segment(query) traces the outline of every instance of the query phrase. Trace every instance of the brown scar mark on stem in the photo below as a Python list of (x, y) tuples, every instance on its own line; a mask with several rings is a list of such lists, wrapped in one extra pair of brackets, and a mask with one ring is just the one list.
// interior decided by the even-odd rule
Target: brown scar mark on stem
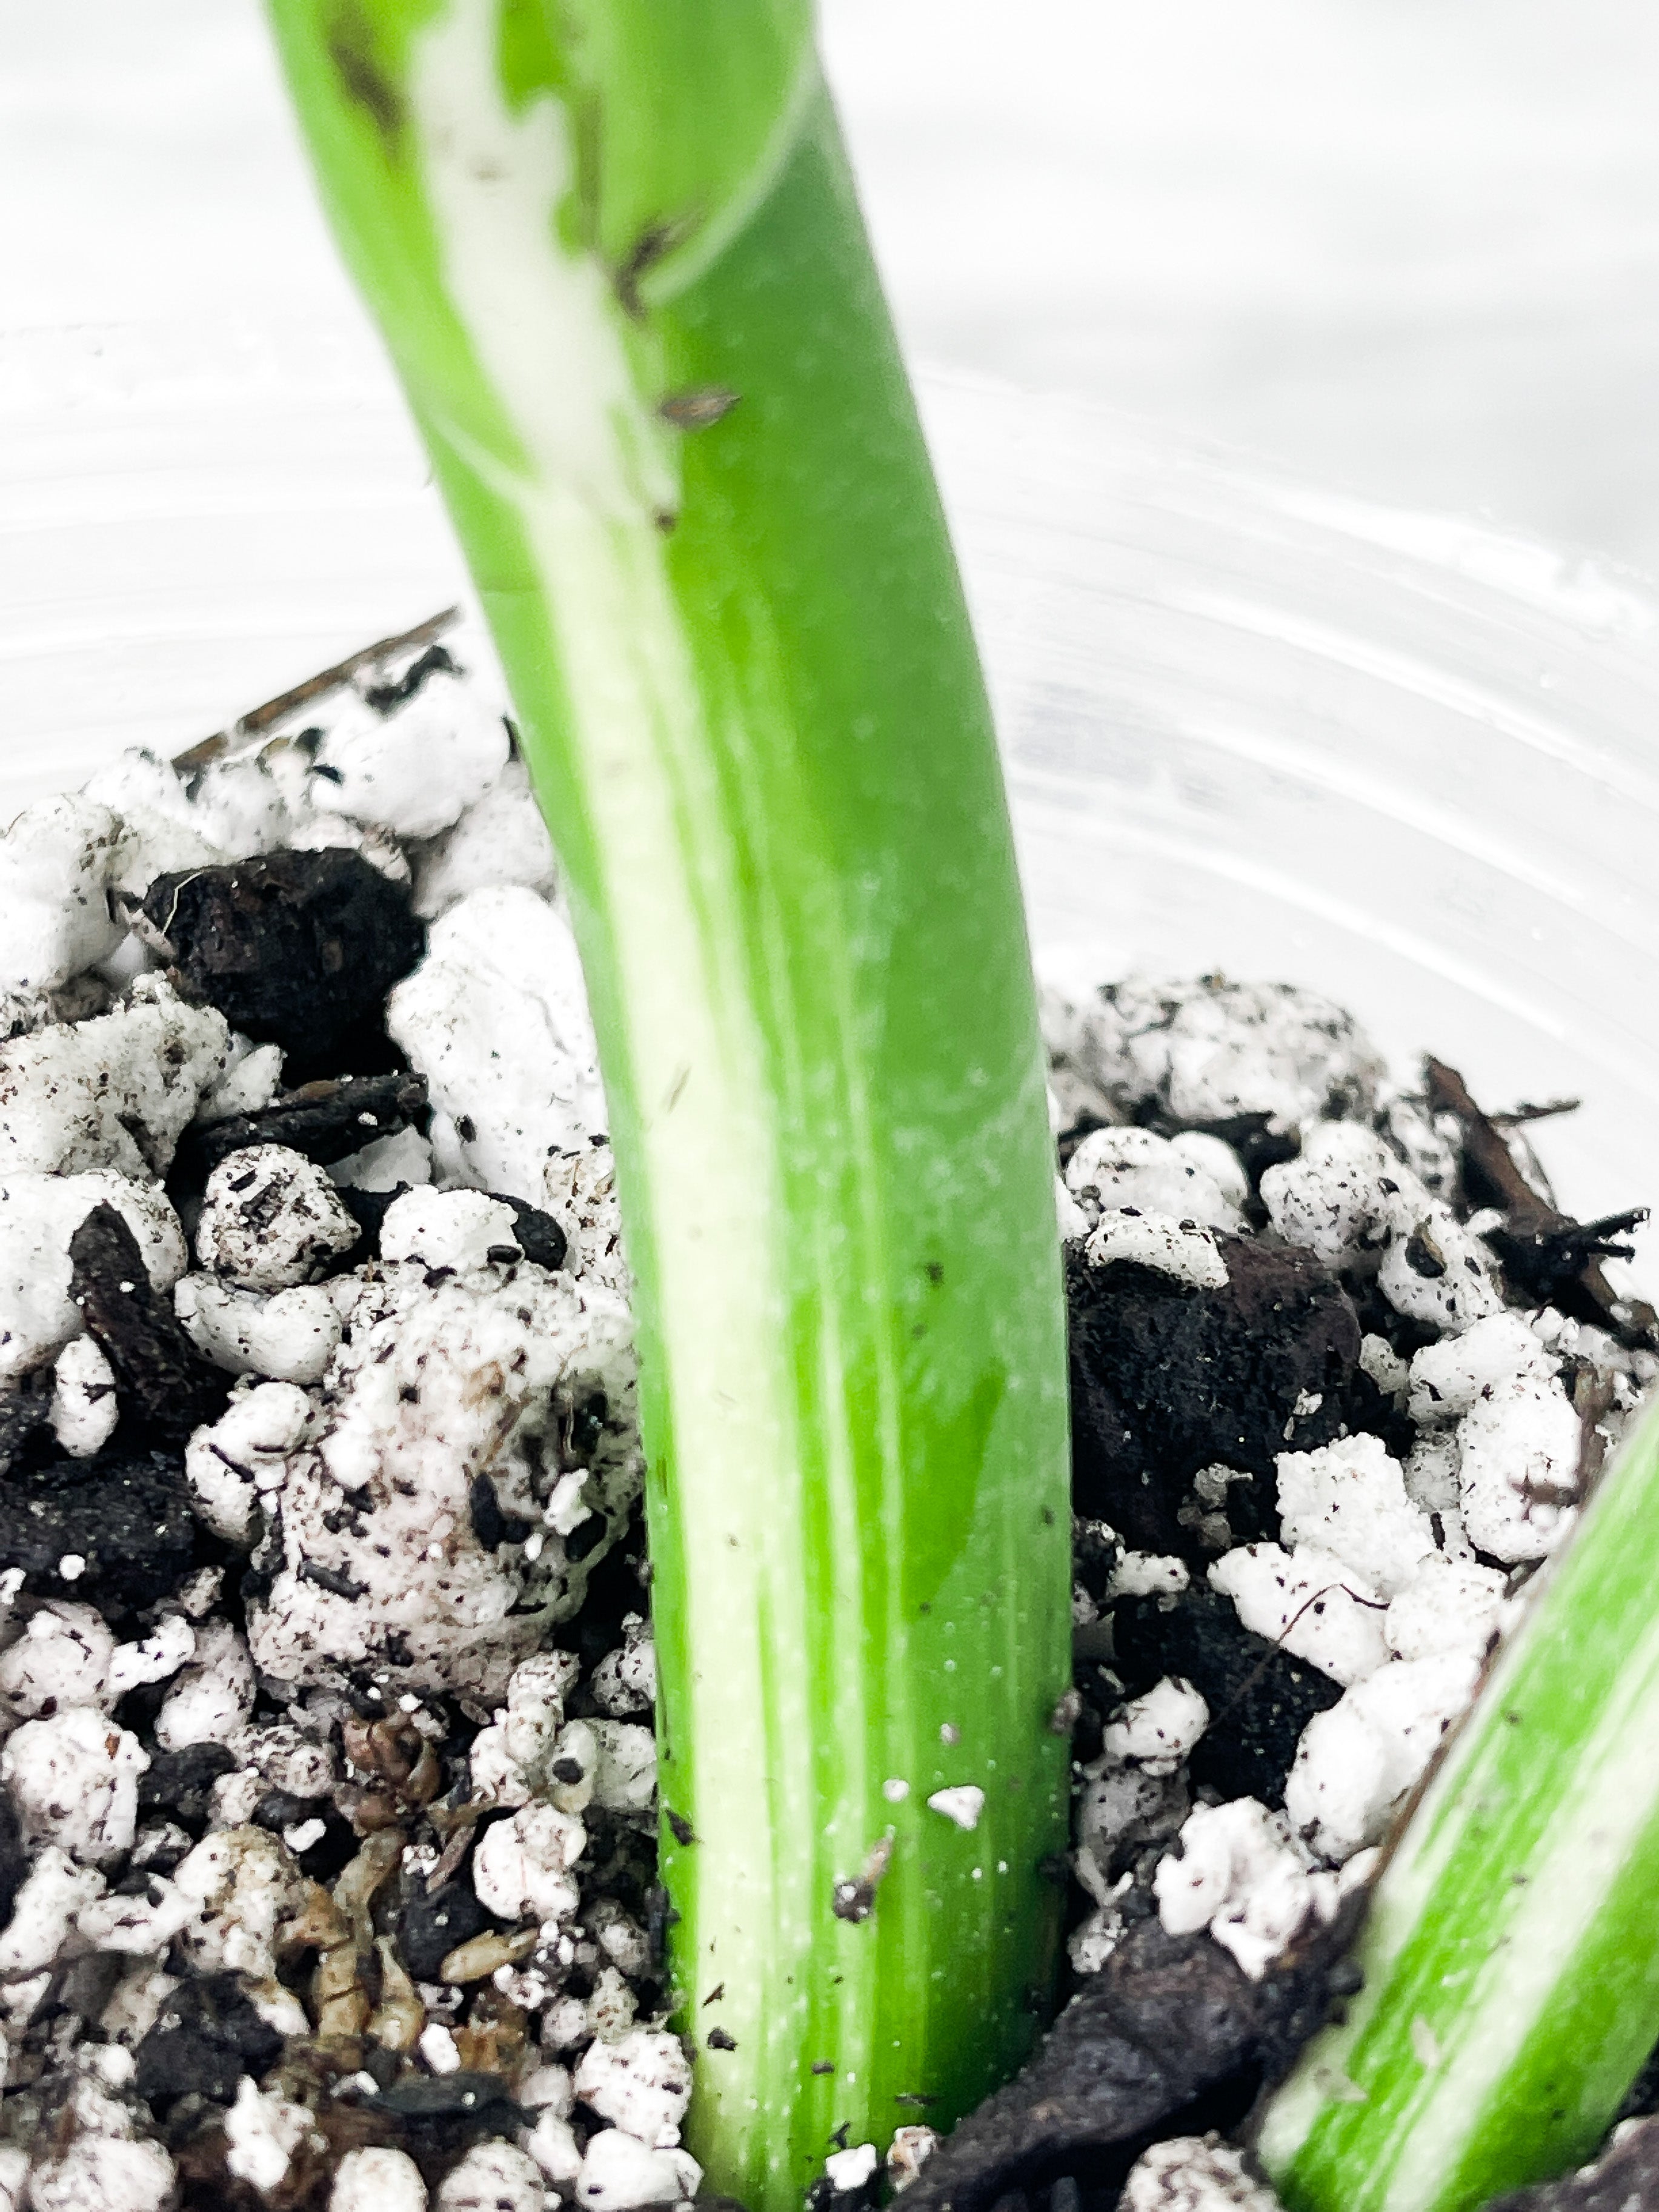
[(616, 270), (612, 280), (616, 298), (631, 319), (642, 322), (647, 313), (638, 289), (645, 276), (690, 234), (696, 222), (693, 216), (684, 216), (663, 220), (647, 226), (640, 234), (626, 259)]
[(373, 30), (358, 0), (337, 0), (325, 37), (329, 57), (348, 98), (370, 115), (388, 151), (394, 149), (408, 118), (403, 96), (382, 68), (374, 51)]
[(714, 425), (739, 404), (740, 394), (726, 387), (714, 385), (686, 388), (666, 395), (656, 405), (659, 416), (681, 430), (698, 430)]
[(831, 1910), (836, 1917), (857, 1925), (868, 1919), (875, 1907), (877, 1892), (893, 1856), (894, 1839), (890, 1835), (879, 1840), (869, 1853), (859, 1877), (835, 1883)]

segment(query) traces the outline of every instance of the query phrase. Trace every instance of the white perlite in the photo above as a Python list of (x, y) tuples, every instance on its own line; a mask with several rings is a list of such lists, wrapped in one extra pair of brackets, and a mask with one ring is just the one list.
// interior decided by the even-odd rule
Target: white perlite
[(1121, 2202), (1121, 2212), (1280, 2212), (1279, 2202), (1271, 2188), (1249, 2172), (1240, 2151), (1212, 2133), (1202, 2137), (1177, 2137), (1153, 2145), (1141, 2155), (1126, 2179)]
[(1334, 1555), (1307, 1544), (1288, 1552), (1275, 1543), (1244, 1545), (1224, 1555), (1207, 1571), (1211, 1586), (1231, 1599), (1245, 1627), (1309, 1662), (1341, 1684), (1355, 1683), (1382, 1665), (1389, 1657), (1382, 1630), (1386, 1604), (1378, 1593)]
[(574, 2095), (592, 2110), (655, 2149), (676, 2147), (690, 2096), (690, 2071), (678, 2038), (666, 2033), (635, 2029), (616, 2043), (592, 2043), (574, 2071)]
[(286, 2178), (292, 2154), (312, 2130), (312, 2116), (305, 2107), (273, 2094), (262, 2093), (250, 2077), (244, 2075), (238, 2084), (236, 2097), (223, 2122), (228, 2148), (226, 2167), (233, 2176), (248, 2182), (263, 2195), (270, 2196)]
[(1278, 1127), (1296, 1128), (1324, 1115), (1369, 1109), (1383, 1072), (1380, 1056), (1346, 1012), (1317, 994), (1287, 985), (1236, 983), (1211, 976), (1188, 982), (1153, 983), (1139, 979), (1103, 987), (1079, 1008), (1071, 1059), (1127, 1120), (1148, 1104), (1160, 1104), (1175, 1120), (1204, 1124), (1262, 1113)]
[(230, 1031), (217, 1011), (185, 1005), (161, 976), (144, 975), (133, 985), (130, 999), (106, 1015), (75, 1024), (52, 1024), (0, 1045), (0, 1176), (9, 1178), (20, 1173), (67, 1175), (104, 1169), (144, 1183), (165, 1173), (202, 1097), (220, 1079), (228, 1058)]
[(472, 892), (432, 926), (426, 959), (390, 994), (387, 1029), (428, 1082), (434, 1114), (432, 1139), (449, 1179), (545, 1205), (555, 1194), (547, 1170), (556, 1155), (581, 1148), (607, 1127), (595, 1045), (575, 945), (568, 922), (528, 889), (508, 887)]
[(185, 1468), (198, 1514), (213, 1532), (228, 1541), (246, 1546), (251, 1542), (263, 1492), (276, 1495), (285, 1474), (287, 1457), (302, 1443), (309, 1427), (313, 1407), (304, 1390), (289, 1382), (265, 1382), (235, 1395), (216, 1424), (197, 1430), (185, 1449)]
[(1426, 1563), (1411, 1585), (1391, 1602), (1382, 1626), (1390, 1650), (1401, 1659), (1412, 1660), (1461, 1651), (1480, 1659), (1504, 1625), (1508, 1606), (1505, 1576), (1498, 1570), (1485, 1567), (1471, 1559), (1439, 1555)]
[(15, 1722), (48, 1716), (67, 1706), (88, 1706), (107, 1711), (134, 1687), (166, 1679), (193, 1656), (195, 1631), (178, 1615), (166, 1615), (149, 1636), (118, 1647), (102, 1617), (91, 1607), (63, 1601), (48, 1601), (32, 1615), (21, 1636), (0, 1656), (0, 1704)]
[(501, 1717), (477, 1734), (469, 1755), (473, 1794), (485, 1802), (518, 1807), (552, 1786), (550, 1771), (565, 1728), (563, 1701), (580, 1677), (580, 1664), (573, 1654), (551, 1650), (527, 1659), (514, 1669), (507, 1681)]
[(387, 1262), (414, 1261), (428, 1269), (448, 1267), (459, 1272), (497, 1263), (512, 1264), (521, 1256), (512, 1206), (474, 1190), (438, 1191), (419, 1188), (396, 1200), (386, 1214), (380, 1235), (380, 1256)]
[(977, 1785), (962, 1784), (942, 1789), (931, 1794), (926, 1801), (930, 1809), (947, 1819), (966, 1832), (976, 1828), (983, 1809), (986, 1792)]
[(1285, 1540), (1290, 1547), (1318, 1546), (1366, 1579), (1371, 1593), (1391, 1597), (1406, 1587), (1437, 1550), (1429, 1516), (1407, 1496), (1402, 1470), (1375, 1435), (1359, 1433), (1305, 1453), (1282, 1453), (1276, 1462), (1278, 1497)]
[(426, 2212), (428, 2197), (418, 2168), (408, 2154), (392, 2148), (370, 2147), (346, 2152), (337, 2170), (329, 2200), (328, 2212)]
[(1256, 1980), (1310, 1918), (1334, 1919), (1344, 1890), (1337, 1876), (1314, 1868), (1300, 1848), (1284, 1814), (1271, 1813), (1255, 1798), (1241, 1798), (1224, 1804), (1195, 1808), (1180, 1830), (1181, 1856), (1166, 1856), (1157, 1867), (1153, 1885), (1162, 1923), (1168, 1933), (1179, 1935), (1206, 1927), (1250, 1978)]
[(125, 834), (123, 823), (109, 809), (84, 796), (60, 795), (38, 802), (22, 811), (0, 836), (0, 908), (6, 919), (0, 943), (0, 990), (47, 991), (63, 984), (112, 953), (125, 931), (113, 917), (108, 888), (118, 873)]
[(586, 1850), (586, 1834), (580, 1820), (548, 1804), (523, 1807), (508, 1820), (495, 1823), (487, 1830), (472, 1855), (472, 1881), (478, 1900), (491, 1912), (507, 1921), (534, 1920), (544, 1925), (574, 1917), (581, 1901), (579, 1883), (571, 1871)]
[(440, 2183), (436, 2201), (437, 2212), (544, 2212), (544, 2190), (539, 2169), (526, 2153), (501, 2140), (485, 2140), (471, 2146)]
[(430, 921), (474, 890), (505, 885), (520, 885), (545, 896), (554, 890), (556, 873), (551, 842), (522, 761), (514, 757), (489, 788), (471, 804), (453, 827), (416, 854), (414, 869), (415, 912)]
[(838, 2194), (850, 2194), (862, 2189), (874, 2178), (880, 2162), (877, 2148), (873, 2142), (865, 2142), (833, 2153), (825, 2160), (824, 2172), (833, 2191)]
[(428, 675), (413, 696), (385, 714), (348, 693), (335, 706), (315, 756), (308, 797), (315, 808), (385, 830), (398, 839), (428, 839), (447, 830), (491, 788), (507, 765), (510, 747), (505, 722), (478, 690), (440, 671)]
[(1172, 1775), (1190, 1754), (1209, 1723), (1209, 1709), (1204, 1698), (1187, 1680), (1165, 1677), (1143, 1695), (1123, 1705), (1104, 1730), (1103, 1749), (1107, 1759), (1118, 1764), (1133, 1762), (1150, 1776)]
[(658, 2206), (695, 2197), (702, 2176), (696, 2161), (681, 2148), (657, 2149), (641, 2142), (621, 2129), (604, 2130), (592, 2138), (583, 2158), (575, 2188), (576, 2202), (592, 2212), (637, 2212), (638, 2208)]
[(594, 1668), (590, 1680), (590, 1690), (603, 1715), (620, 1720), (650, 1711), (656, 1700), (657, 1686), (655, 1650), (648, 1623), (640, 1614), (629, 1613), (623, 1618), (623, 1644), (604, 1656)]
[(623, 1249), (620, 1209), (616, 1190), (614, 1157), (610, 1146), (592, 1144), (575, 1151), (562, 1153), (548, 1162), (544, 1182), (546, 1209), (558, 1220), (569, 1242), (568, 1267), (583, 1279), (611, 1290), (624, 1298), (631, 1297), (632, 1283)]
[(361, 1229), (338, 1198), (333, 1181), (319, 1168), (300, 1152), (272, 1143), (232, 1152), (216, 1164), (207, 1180), (195, 1246), (200, 1264), (242, 1290), (272, 1293), (313, 1282), (361, 1240)]
[(1571, 1502), (1580, 1490), (1583, 1434), (1579, 1418), (1560, 1382), (1526, 1372), (1486, 1387), (1458, 1425), (1460, 1501), (1468, 1534), (1477, 1547), (1509, 1564), (1542, 1559), (1559, 1547), (1577, 1519)]
[[(605, 1543), (573, 1561), (565, 1536), (598, 1513), (613, 1537), (639, 1490), (641, 1463), (635, 1424), (631, 1320), (611, 1295), (526, 1263), (438, 1278), (412, 1262), (365, 1269), (322, 1395), (318, 1440), (285, 1460), (280, 1486), (283, 1549), (270, 1592), (249, 1612), (257, 1663), (278, 1680), (311, 1684), (371, 1659), (392, 1668), (410, 1686), (498, 1694), (513, 1667), (576, 1606)], [(493, 1486), (500, 1512), (529, 1528), (488, 1548), (480, 1534), (473, 1485), (481, 1476)]]
[(92, 1339), (84, 1336), (71, 1340), (57, 1358), (50, 1421), (59, 1446), (71, 1457), (90, 1457), (99, 1451), (112, 1433), (120, 1415), (113, 1372), (100, 1348)]
[(76, 1230), (94, 1208), (106, 1204), (119, 1214), (135, 1236), (149, 1282), (155, 1291), (167, 1291), (183, 1273), (187, 1258), (182, 1229), (163, 1191), (112, 1172), (100, 1171), (67, 1176), (20, 1172), (0, 1178), (0, 1382), (8, 1381), (51, 1359), (82, 1329), (82, 1317), (71, 1301), (70, 1245)]
[(1085, 1245), (1085, 1254), (1091, 1266), (1104, 1267), (1116, 1261), (1127, 1261), (1150, 1267), (1200, 1289), (1219, 1289), (1228, 1281), (1225, 1261), (1212, 1230), (1165, 1214), (1143, 1213), (1127, 1209), (1103, 1213)]
[(1103, 1214), (1125, 1208), (1237, 1234), (1244, 1225), (1237, 1198), (1224, 1191), (1214, 1167), (1236, 1192), (1239, 1180), (1237, 1158), (1218, 1140), (1210, 1139), (1220, 1160), (1178, 1140), (1174, 1142), (1139, 1127), (1109, 1127), (1091, 1131), (1078, 1146), (1066, 1168), (1066, 1183), (1072, 1194)]
[(1376, 1255), (1379, 1286), (1396, 1311), (1443, 1330), (1459, 1332), (1502, 1310), (1503, 1300), (1488, 1250), (1443, 1200), (1435, 1196), (1374, 1132), (1352, 1121), (1322, 1121), (1306, 1131), (1298, 1158), (1268, 1169), (1261, 1176), (1261, 1195), (1273, 1228), (1288, 1243), (1309, 1249), (1328, 1266), (1350, 1265)]
[(301, 1285), (266, 1296), (235, 1289), (210, 1275), (197, 1273), (185, 1276), (174, 1287), (174, 1310), (189, 1338), (204, 1357), (226, 1372), (308, 1386), (323, 1381), (341, 1340), (342, 1322), (337, 1304), (328, 1285)]
[(120, 1728), (94, 1706), (76, 1706), (26, 1723), (9, 1738), (0, 1753), (0, 1777), (12, 1794), (26, 1840), (54, 1844), (85, 1864), (105, 1865), (131, 1849), (136, 1827), (138, 1778), (151, 1763), (137, 1736)]
[(229, 1743), (237, 1735), (252, 1709), (257, 1692), (253, 1668), (247, 1644), (229, 1621), (216, 1619), (204, 1624), (197, 1633), (194, 1660), (179, 1674), (156, 1716), (155, 1729), (157, 1744), (164, 1750), (175, 1751), (205, 1742)]
[(0, 1936), (0, 1975), (9, 1980), (32, 1975), (52, 1966), (64, 1945), (73, 1923), (104, 1895), (106, 1878), (94, 1868), (77, 1866), (64, 1850), (51, 1843), (39, 1851), (15, 1901), (11, 1917)]
[(1303, 1733), (1285, 1787), (1285, 1814), (1297, 1834), (1321, 1859), (1339, 1863), (1382, 1837), (1395, 1807), (1424, 1774), (1446, 1731), (1467, 1708), (1479, 1680), (1479, 1657), (1466, 1648), (1413, 1660), (1394, 1660), (1347, 1690), (1336, 1705), (1315, 1716)]
[(1172, 1555), (1155, 1554), (1128, 1550), (1121, 1553), (1108, 1577), (1104, 1598), (1109, 1605), (1127, 1597), (1146, 1595), (1174, 1596), (1189, 1587), (1191, 1572), (1183, 1560)]
[(173, 2202), (175, 2173), (172, 2159), (158, 2142), (92, 2134), (81, 2138), (59, 2156), (36, 2166), (28, 2180), (28, 2202), (33, 2212), (162, 2212)]
[(201, 1098), (196, 1119), (198, 1124), (209, 1124), (234, 1116), (257, 1113), (270, 1103), (281, 1088), (284, 1054), (276, 1043), (254, 1044), (250, 1039), (233, 1029), (225, 1073)]
[(1524, 1377), (1547, 1382), (1559, 1372), (1560, 1359), (1548, 1351), (1522, 1314), (1508, 1310), (1486, 1318), (1459, 1336), (1425, 1347), (1413, 1357), (1408, 1370), (1407, 1403), (1412, 1419), (1421, 1425), (1460, 1419), (1491, 1393)]

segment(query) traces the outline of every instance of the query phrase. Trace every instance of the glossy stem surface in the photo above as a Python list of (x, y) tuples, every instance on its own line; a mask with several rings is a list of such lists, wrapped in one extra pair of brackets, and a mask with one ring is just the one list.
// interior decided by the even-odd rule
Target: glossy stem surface
[(809, 16), (793, 0), (732, 0), (696, 11), (636, 0), (270, 0), (280, 47), (330, 216), (402, 376), (496, 638), (567, 879), (599, 1028), (641, 1324), (672, 1962), (679, 2023), (698, 2045), (690, 2142), (715, 2185), (759, 2212), (792, 2212), (835, 2142), (884, 2143), (906, 2121), (946, 2124), (1015, 2066), (1052, 1990), (1059, 1900), (1041, 1863), (1066, 1840), (1066, 1746), (1047, 1724), (1068, 1682), (1069, 1532), (1062, 1301), (1042, 1075), (1022, 909), (988, 708), (942, 518), (813, 50)]

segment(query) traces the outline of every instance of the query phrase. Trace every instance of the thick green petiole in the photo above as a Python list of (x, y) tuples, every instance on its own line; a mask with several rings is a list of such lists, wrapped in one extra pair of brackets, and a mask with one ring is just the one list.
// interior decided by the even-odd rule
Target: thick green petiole
[(1018, 892), (988, 716), (940, 514), (801, 8), (794, 0), (725, 0), (714, 9), (614, 0), (271, 0), (281, 49), (337, 232), (392, 350), (492, 623), (567, 875), (599, 1030), (640, 1310), (662, 1720), (660, 1765), (679, 2021), (699, 2043), (691, 2142), (712, 2181), (759, 2212), (794, 2206), (831, 2146), (956, 2117), (1023, 2055), (1051, 1985), (1056, 1900), (1040, 1864), (1065, 1839), (1066, 1747), (1045, 1725), (1067, 1681), (1068, 1522), (1062, 1307), (1040, 1056)]
[(1382, 1876), (1356, 1955), (1365, 1981), (1344, 2023), (1316, 2038), (1267, 2110), (1259, 2146), (1291, 2212), (1462, 2212), (1501, 2191), (1559, 2173), (1593, 2151), (1659, 2033), (1659, 1608), (1654, 1590), (1654, 1530), (1659, 1524), (1659, 1412), (1650, 1411), (1607, 1476), (1520, 1630), (1500, 1654), (1476, 1707), (1417, 1808)]

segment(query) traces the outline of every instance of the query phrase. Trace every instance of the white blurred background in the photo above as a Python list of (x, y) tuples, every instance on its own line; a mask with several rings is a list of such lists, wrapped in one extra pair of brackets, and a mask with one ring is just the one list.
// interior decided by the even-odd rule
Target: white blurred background
[[(1327, 482), (1403, 503), (1474, 514), (1659, 570), (1659, 10), (1639, 0), (823, 0), (824, 41), (902, 333), (917, 358), (1087, 398), (1288, 462)], [(53, 324), (355, 313), (309, 199), (253, 0), (0, 0), (0, 331)]]

